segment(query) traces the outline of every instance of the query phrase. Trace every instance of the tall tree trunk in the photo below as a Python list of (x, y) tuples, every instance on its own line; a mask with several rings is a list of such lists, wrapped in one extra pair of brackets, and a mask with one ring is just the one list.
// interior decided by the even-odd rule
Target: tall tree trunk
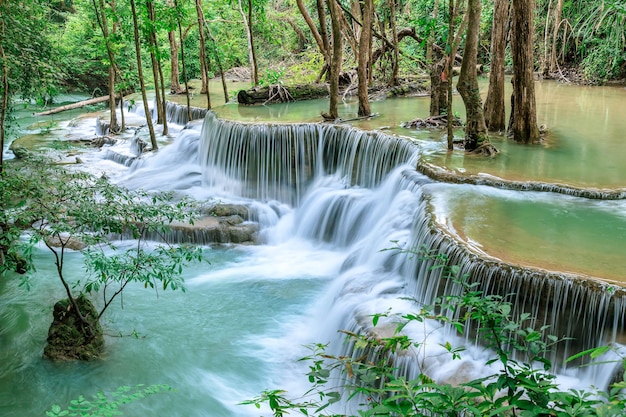
[(342, 36), (340, 10), (335, 0), (326, 0), (330, 15), (332, 32), (332, 52), (329, 70), (329, 112), (328, 117), (334, 120), (338, 118), (339, 84), (339, 77), (342, 61)]
[(229, 99), (228, 93), (228, 89), (225, 76), (225, 72), (220, 59), (219, 51), (217, 47), (217, 43), (211, 32), (209, 26), (205, 21), (205, 26), (207, 34), (210, 38), (213, 52), (215, 56), (216, 63), (220, 72), (223, 91), (225, 103), (228, 103)]
[(534, 79), (533, 40), (533, 23), (535, 0), (513, 0), (513, 11), (512, 21), (513, 33), (511, 45), (514, 71), (513, 82), (513, 108), (511, 113), (512, 121), (512, 126), (509, 134), (515, 141), (523, 143), (533, 143), (539, 139), (539, 132), (537, 124)]
[(249, 63), (251, 72), (251, 81), (254, 87), (258, 85), (258, 71), (256, 59), (256, 55), (254, 45), (254, 39), (252, 31), (252, 1), (248, 0), (248, 13), (246, 14), (243, 9), (242, 0), (238, 0), (239, 9), (246, 31), (248, 46)]
[[(429, 34), (426, 47), (426, 61), (431, 67), (430, 75), (431, 87), (430, 116), (438, 116), (447, 108), (447, 80), (443, 81), (441, 76), (445, 69), (446, 62), (445, 58), (435, 62), (433, 55), (434, 35), (434, 27), (432, 27)], [(435, 0), (431, 19), (436, 20), (438, 16), (439, 0)]]
[(505, 53), (508, 28), (509, 6), (509, 0), (495, 0), (491, 42), (491, 68), (489, 82), (489, 87), (484, 109), (486, 126), (491, 131), (506, 131), (505, 104), (505, 95), (504, 91), (505, 83), (504, 75), (505, 63)]
[[(171, 66), (170, 83), (170, 90), (171, 94), (178, 94), (181, 92), (179, 63), (179, 50), (178, 43), (176, 39), (176, 33), (175, 28), (173, 25), (169, 27), (168, 34), (168, 38), (170, 50), (170, 62)], [(173, 0), (167, 0), (166, 3), (169, 8), (173, 9), (178, 19), (178, 11)]]
[(170, 92), (173, 94), (177, 94), (181, 92), (180, 80), (179, 61), (179, 50), (178, 43), (176, 39), (176, 34), (174, 30), (170, 30), (168, 33), (168, 37), (170, 48), (170, 62), (171, 66), (170, 83)]
[(486, 128), (482, 102), (479, 91), (477, 73), (477, 62), (478, 42), (480, 26), (481, 0), (469, 0), (468, 5), (468, 27), (465, 46), (461, 68), (457, 85), (457, 89), (463, 100), (466, 110), (466, 120), (464, 148), (468, 151), (472, 151), (482, 144), (487, 138), (487, 128)]
[[(112, 98), (109, 103), (110, 117), (109, 131), (112, 133), (118, 133), (120, 130), (117, 120), (115, 95), (115, 81), (116, 75), (115, 66), (116, 64), (115, 55), (112, 48), (108, 24), (105, 7), (104, 0), (99, 0), (96, 4), (96, 0), (92, 0), (97, 21), (103, 35), (109, 61), (109, 80), (108, 78), (109, 96)], [(115, 11), (115, 3), (114, 0), (111, 4), (112, 11)]]
[[(163, 128), (162, 133), (165, 137), (169, 132), (168, 127), (165, 88), (165, 81), (162, 68), (161, 59), (161, 55), (158, 44), (156, 26), (156, 14), (154, 4), (154, 0), (149, 0), (149, 17), (152, 26), (151, 35), (153, 46), (153, 50), (156, 60), (156, 68), (159, 81), (158, 85), (160, 88), (161, 108), (162, 114), (162, 122)], [(155, 88), (157, 88), (157, 84), (155, 84)]]
[(399, 84), (398, 76), (399, 70), (399, 43), (397, 31), (396, 26), (396, 13), (395, 0), (388, 0), (390, 11), (390, 28), (392, 33), (393, 53), (392, 75), (388, 83), (389, 86), (395, 86)]
[[(4, 165), (4, 161), (3, 157), (5, 140), (6, 133), (5, 132), (5, 124), (9, 103), (9, 89), (8, 66), (7, 58), (2, 44), (0, 42), (0, 57), (2, 60), (2, 106), (0, 110), (0, 174), (2, 174)], [(2, 25), (0, 33), (4, 34), (4, 20), (1, 18)]]
[(319, 7), (319, 3), (323, 0), (318, 0), (318, 16), (320, 23), (320, 32), (318, 29), (305, 6), (303, 0), (296, 0), (298, 8), (314, 38), (321, 54), (323, 58), (323, 68), (316, 82), (319, 82), (329, 65), (330, 59), (330, 54), (328, 41), (326, 31), (324, 6)]
[(135, 49), (137, 66), (138, 75), (140, 82), (142, 94), (142, 98), (148, 126), (152, 149), (154, 151), (158, 150), (158, 147), (148, 103), (145, 82), (142, 68), (140, 42), (138, 23), (135, 1), (134, 0), (130, 0), (133, 21)]
[(558, 57), (557, 46), (558, 34), (562, 22), (562, 18), (563, 0), (557, 0), (557, 5), (554, 12), (554, 21), (553, 34), (550, 57), (550, 72), (555, 72), (558, 68), (558, 64), (557, 55)]
[(192, 115), (190, 103), (190, 95), (189, 90), (188, 79), (186, 69), (186, 64), (184, 54), (184, 50), (183, 35), (182, 26), (180, 18), (180, 14), (178, 12), (178, 0), (174, 0), (174, 5), (177, 9), (177, 23), (180, 41), (181, 59), (183, 74), (183, 78), (185, 86), (186, 103), (187, 107), (188, 120), (191, 121), (192, 119)]
[(449, 54), (446, 58), (445, 66), (445, 70), (442, 74), (442, 81), (447, 82), (447, 150), (453, 151), (454, 134), (453, 129), (453, 111), (452, 107), (453, 103), (453, 68), (455, 59), (461, 40), (461, 35), (464, 31), (468, 21), (469, 14), (466, 13), (458, 29), (455, 29), (455, 23), (460, 10), (461, 0), (456, 0), (456, 5), (450, 0), (449, 3), (449, 19), (448, 44)]
[(206, 41), (204, 29), (204, 25), (205, 19), (204, 14), (202, 8), (201, 0), (196, 0), (195, 3), (198, 22), (199, 37), (200, 43), (200, 55), (202, 79), (202, 86), (201, 93), (206, 94), (207, 100), (207, 109), (211, 109), (210, 95), (208, 82), (208, 70), (209, 70), (207, 57), (206, 54)]
[(157, 124), (164, 124), (164, 128), (166, 125), (166, 119), (164, 102), (164, 98), (161, 93), (163, 91), (161, 87), (161, 81), (159, 70), (159, 64), (157, 54), (156, 23), (153, 0), (146, 0), (146, 7), (148, 18), (149, 26), (148, 41), (150, 52), (151, 65), (153, 76), (155, 95), (155, 102), (157, 114)]
[(359, 39), (358, 62), (358, 116), (369, 116), (371, 112), (370, 104), (368, 94), (368, 86), (370, 67), (370, 57), (372, 37), (373, 1), (374, 0), (363, 0), (362, 17), (362, 26)]

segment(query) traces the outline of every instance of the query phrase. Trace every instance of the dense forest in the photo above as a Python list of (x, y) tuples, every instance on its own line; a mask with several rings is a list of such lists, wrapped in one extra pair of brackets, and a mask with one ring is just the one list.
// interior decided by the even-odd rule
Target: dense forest
[[(475, 7), (479, 6), (478, 24), (477, 63), (491, 66), (494, 47), (504, 48), (504, 69), (511, 70), (512, 62), (509, 2), (493, 0), (448, 2), (436, 0), (376, 0), (361, 2), (347, 0), (336, 2), (293, 0), (162, 0), (158, 1), (110, 0), (17, 1), (3, 0), (0, 4), (0, 51), (3, 73), (2, 97), (22, 96), (50, 102), (59, 91), (78, 90), (97, 96), (108, 94), (111, 76), (119, 93), (139, 90), (141, 75), (150, 88), (158, 86), (160, 81), (172, 92), (183, 92), (185, 79), (205, 79), (229, 72), (250, 80), (253, 85), (274, 83), (287, 80), (291, 83), (309, 83), (323, 79), (336, 52), (342, 76), (357, 78), (350, 69), (360, 68), (359, 59), (367, 59), (371, 68), (366, 77), (369, 83), (399, 84), (413, 77), (427, 76), (453, 46), (462, 57), (467, 36), (465, 29)], [(626, 3), (620, 0), (599, 0), (580, 2), (561, 0), (537, 0), (533, 10), (533, 67), (539, 75), (563, 80), (597, 84), (623, 78), (626, 73), (624, 26), (626, 19)], [(333, 51), (332, 40), (335, 20), (342, 37)], [(135, 29), (138, 33), (140, 60), (135, 57)], [(141, 73), (137, 69), (138, 61), (146, 68)]]

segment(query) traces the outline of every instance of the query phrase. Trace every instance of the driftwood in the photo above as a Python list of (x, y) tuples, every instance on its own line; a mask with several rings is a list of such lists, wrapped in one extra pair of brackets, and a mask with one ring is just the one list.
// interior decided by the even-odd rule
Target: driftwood
[[(46, 111), (39, 113), (35, 113), (34, 116), (42, 116), (54, 114), (73, 109), (84, 107), (84, 106), (96, 104), (108, 101), (109, 99), (109, 95), (105, 95), (107, 96), (103, 96), (82, 101), (62, 106)], [(119, 98), (119, 94), (116, 98)]]
[[(423, 119), (418, 118), (402, 124), (402, 127), (407, 128), (419, 129), (426, 128), (445, 128), (447, 125), (447, 115), (440, 115), (438, 116), (431, 116), (427, 118)], [(453, 117), (453, 126), (458, 127), (462, 127), (462, 121), (457, 117)]]
[[(484, 72), (484, 66), (481, 64), (477, 64), (476, 66), (477, 74), (480, 75)], [(461, 68), (460, 66), (456, 66), (454, 67), (453, 68), (453, 75), (456, 76), (460, 74)]]
[(280, 86), (259, 87), (246, 90), (240, 90), (237, 95), (238, 104), (249, 105), (258, 105), (283, 102), (306, 100), (326, 97), (328, 94), (328, 88), (322, 84), (315, 84), (311, 85), (302, 85), (290, 87)]

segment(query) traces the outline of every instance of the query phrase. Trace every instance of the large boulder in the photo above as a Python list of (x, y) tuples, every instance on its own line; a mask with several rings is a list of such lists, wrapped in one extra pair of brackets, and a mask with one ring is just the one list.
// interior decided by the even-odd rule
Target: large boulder
[(94, 306), (83, 294), (75, 298), (75, 300), (81, 313), (85, 320), (81, 318), (69, 299), (61, 300), (55, 304), (53, 312), (53, 322), (50, 326), (46, 345), (44, 349), (43, 356), (55, 361), (90, 360), (100, 357), (104, 348), (104, 341), (102, 329), (97, 319), (98, 313)]

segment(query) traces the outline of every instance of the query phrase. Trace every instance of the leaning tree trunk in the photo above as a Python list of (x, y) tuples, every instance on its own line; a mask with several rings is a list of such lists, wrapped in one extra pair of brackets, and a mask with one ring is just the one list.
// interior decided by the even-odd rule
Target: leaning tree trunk
[(505, 95), (504, 91), (505, 83), (504, 75), (505, 63), (505, 54), (507, 35), (508, 30), (507, 25), (509, 13), (509, 0), (495, 0), (491, 42), (491, 68), (489, 82), (489, 87), (484, 109), (486, 126), (491, 131), (506, 131), (505, 104)]
[(331, 60), (329, 70), (329, 96), (329, 111), (328, 118), (334, 120), (338, 118), (339, 83), (339, 76), (342, 60), (342, 39), (341, 22), (339, 14), (341, 13), (335, 0), (326, 0), (329, 11), (330, 12), (332, 32), (332, 41), (333, 43)]
[(150, 136), (152, 150), (154, 151), (158, 150), (158, 145), (157, 143), (151, 116), (147, 99), (146, 87), (142, 68), (140, 43), (138, 23), (135, 1), (134, 0), (130, 0), (133, 22), (134, 38), (136, 58), (138, 75), (141, 87), (143, 104)]
[(468, 27), (465, 48), (457, 88), (464, 102), (467, 116), (465, 130), (465, 137), (464, 148), (468, 151), (473, 151), (487, 139), (487, 130), (483, 110), (482, 102), (479, 91), (477, 73), (477, 63), (478, 41), (480, 25), (481, 0), (469, 0), (468, 7)]
[(370, 104), (368, 94), (369, 69), (372, 34), (373, 0), (363, 0), (362, 17), (362, 27), (359, 39), (358, 58), (358, 116), (369, 116), (371, 112)]
[(514, 72), (513, 81), (513, 102), (511, 130), (509, 134), (516, 142), (527, 143), (532, 143), (538, 140), (539, 136), (536, 114), (536, 107), (534, 83), (533, 38), (533, 19), (535, 0), (513, 0), (513, 17), (512, 21), (513, 33), (511, 45)]
[(318, 84), (328, 70), (330, 61), (330, 48), (327, 33), (323, 0), (317, 0), (317, 6), (318, 18), (320, 26), (319, 32), (314, 22), (304, 4), (303, 0), (296, 0), (298, 8), (311, 32), (323, 57), (324, 63), (320, 72), (316, 80)]

